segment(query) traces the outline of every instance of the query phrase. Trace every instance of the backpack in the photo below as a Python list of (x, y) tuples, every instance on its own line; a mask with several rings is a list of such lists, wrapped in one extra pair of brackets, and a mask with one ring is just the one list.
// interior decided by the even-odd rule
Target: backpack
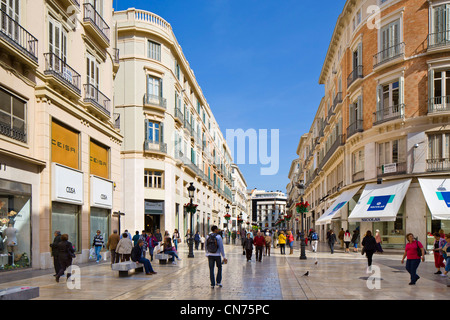
[(318, 236), (316, 232), (314, 232), (311, 237), (313, 241), (314, 240), (318, 240)]
[(208, 237), (207, 241), (206, 242), (206, 246), (207, 252), (212, 253), (216, 253), (218, 249), (217, 234), (215, 233), (211, 233)]

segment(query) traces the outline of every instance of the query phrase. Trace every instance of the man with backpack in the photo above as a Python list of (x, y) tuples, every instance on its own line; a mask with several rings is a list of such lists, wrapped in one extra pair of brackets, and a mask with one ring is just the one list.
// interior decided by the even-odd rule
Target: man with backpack
[[(226, 264), (227, 262), (225, 255), (222, 237), (219, 234), (219, 230), (217, 226), (212, 226), (211, 230), (212, 232), (206, 237), (205, 244), (205, 249), (209, 264), (210, 274), (211, 288), (214, 289), (216, 284), (220, 287), (222, 287), (221, 280), (222, 282), (222, 266), (221, 255), (223, 258), (223, 263)], [(214, 265), (216, 265), (218, 269), (217, 277), (215, 279)]]
[(317, 232), (313, 229), (312, 228), (311, 237), (311, 244), (313, 252), (315, 252), (317, 251), (317, 247), (319, 238)]

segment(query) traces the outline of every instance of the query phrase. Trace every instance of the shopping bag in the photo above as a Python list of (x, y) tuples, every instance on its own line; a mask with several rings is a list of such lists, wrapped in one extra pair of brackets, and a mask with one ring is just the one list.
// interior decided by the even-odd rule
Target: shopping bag
[(95, 250), (96, 249), (92, 248), (90, 250), (89, 256), (89, 260), (96, 260), (97, 256), (96, 255)]

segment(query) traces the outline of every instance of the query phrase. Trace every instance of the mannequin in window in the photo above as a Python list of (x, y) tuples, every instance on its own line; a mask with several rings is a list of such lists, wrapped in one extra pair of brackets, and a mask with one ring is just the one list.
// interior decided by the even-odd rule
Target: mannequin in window
[(4, 241), (6, 244), (7, 251), (9, 255), (8, 258), (8, 264), (13, 266), (14, 262), (14, 255), (15, 249), (17, 245), (17, 234), (18, 232), (16, 228), (15, 229), (11, 223), (10, 223), (6, 229), (4, 230), (3, 234), (5, 238)]

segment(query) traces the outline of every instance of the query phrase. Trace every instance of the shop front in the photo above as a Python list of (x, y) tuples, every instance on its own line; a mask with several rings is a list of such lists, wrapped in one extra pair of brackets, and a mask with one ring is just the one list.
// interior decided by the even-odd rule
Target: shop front
[(161, 228), (161, 220), (164, 214), (164, 201), (153, 200), (149, 200), (145, 199), (144, 207), (145, 209), (145, 232), (153, 232), (160, 228), (162, 235), (164, 231)]

